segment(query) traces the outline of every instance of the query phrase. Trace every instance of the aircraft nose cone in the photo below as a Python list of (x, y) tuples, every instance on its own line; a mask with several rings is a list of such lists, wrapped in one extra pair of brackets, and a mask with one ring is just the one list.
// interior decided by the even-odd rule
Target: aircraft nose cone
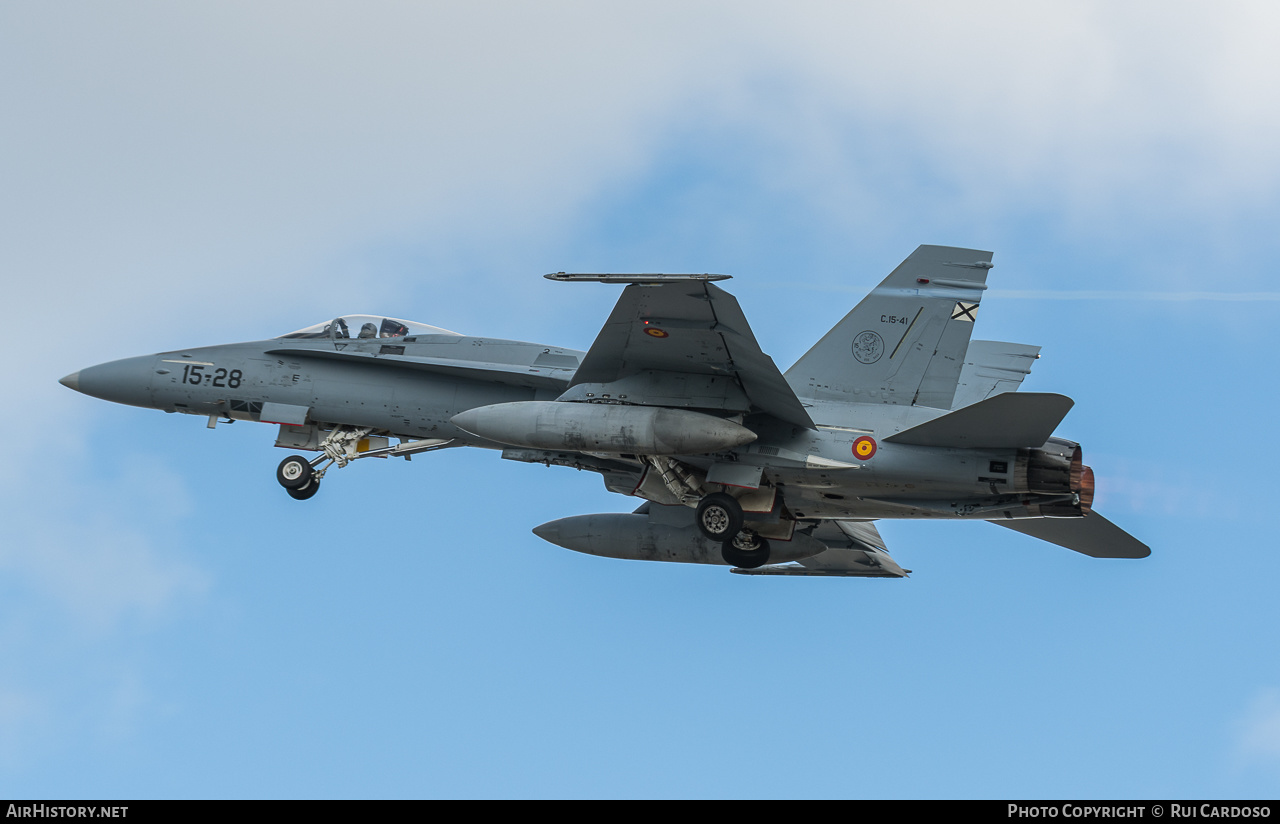
[(144, 407), (151, 406), (151, 381), (154, 376), (155, 356), (145, 356), (119, 360), (97, 365), (83, 369), (62, 379), (61, 383), (84, 394), (113, 402)]

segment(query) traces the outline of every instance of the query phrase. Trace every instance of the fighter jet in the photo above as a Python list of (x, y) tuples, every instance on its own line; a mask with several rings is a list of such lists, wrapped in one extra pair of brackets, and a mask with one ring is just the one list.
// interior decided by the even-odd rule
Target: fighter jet
[(367, 457), (405, 457), (464, 445), (500, 451), (502, 459), (598, 472), (608, 490), (644, 501), (634, 512), (570, 516), (534, 527), (535, 534), (561, 547), (604, 557), (725, 565), (742, 574), (898, 578), (908, 573), (889, 556), (874, 523), (878, 519), (960, 519), (985, 521), (1098, 558), (1142, 558), (1150, 549), (1093, 510), (1094, 478), (1078, 443), (1053, 435), (1074, 402), (1061, 394), (1017, 392), (1040, 350), (1037, 346), (970, 339), (993, 258), (990, 252), (928, 244), (917, 249), (784, 374), (761, 349), (735, 297), (715, 284), (730, 276), (710, 274), (548, 274), (550, 281), (627, 284), (589, 351), (461, 334), (437, 327), (383, 316), (345, 315), (269, 340), (170, 351), (92, 366), (60, 379), (65, 386), (103, 400), (206, 417), (210, 428), (226, 419), (278, 425), (275, 446), (312, 454), (288, 456), (278, 465), (277, 481), (294, 500), (311, 499), (330, 470)]

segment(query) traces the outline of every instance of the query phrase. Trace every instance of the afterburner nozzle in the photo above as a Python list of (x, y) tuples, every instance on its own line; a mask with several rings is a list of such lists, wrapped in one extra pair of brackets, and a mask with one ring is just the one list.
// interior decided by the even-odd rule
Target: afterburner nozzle
[(1095, 493), (1095, 480), (1093, 471), (1090, 466), (1082, 466), (1079, 490), (1080, 504), (1082, 510), (1087, 513), (1091, 511), (1091, 507)]

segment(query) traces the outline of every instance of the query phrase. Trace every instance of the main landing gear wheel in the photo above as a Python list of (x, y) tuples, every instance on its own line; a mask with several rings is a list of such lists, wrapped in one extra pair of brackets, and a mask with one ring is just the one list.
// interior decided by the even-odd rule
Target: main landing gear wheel
[(748, 530), (739, 533), (733, 538), (723, 543), (721, 552), (723, 560), (730, 565), (741, 568), (752, 569), (762, 566), (768, 563), (770, 555), (770, 548), (767, 540)]
[(320, 480), (312, 477), (307, 484), (300, 488), (287, 488), (286, 491), (291, 497), (297, 500), (305, 500), (310, 498), (315, 495), (319, 488), (320, 484)]
[(281, 486), (291, 491), (303, 488), (312, 480), (313, 469), (309, 461), (304, 456), (293, 455), (284, 459), (279, 466), (277, 472), (277, 479)]
[(744, 523), (744, 514), (741, 506), (735, 498), (722, 492), (706, 495), (697, 506), (696, 522), (703, 535), (712, 540), (725, 541), (730, 539), (741, 531)]

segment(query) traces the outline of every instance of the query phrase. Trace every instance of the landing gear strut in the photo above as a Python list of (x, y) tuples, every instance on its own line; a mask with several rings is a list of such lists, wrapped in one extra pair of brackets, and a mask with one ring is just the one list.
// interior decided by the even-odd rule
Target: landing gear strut
[(403, 442), (395, 446), (387, 446), (361, 451), (361, 442), (375, 430), (367, 427), (362, 428), (338, 426), (319, 444), (320, 455), (311, 459), (298, 455), (289, 456), (282, 461), (277, 470), (277, 480), (293, 499), (305, 500), (315, 495), (326, 472), (336, 464), (340, 468), (357, 459), (369, 457), (409, 457), (414, 454), (445, 448), (453, 443), (452, 439), (431, 439)]

